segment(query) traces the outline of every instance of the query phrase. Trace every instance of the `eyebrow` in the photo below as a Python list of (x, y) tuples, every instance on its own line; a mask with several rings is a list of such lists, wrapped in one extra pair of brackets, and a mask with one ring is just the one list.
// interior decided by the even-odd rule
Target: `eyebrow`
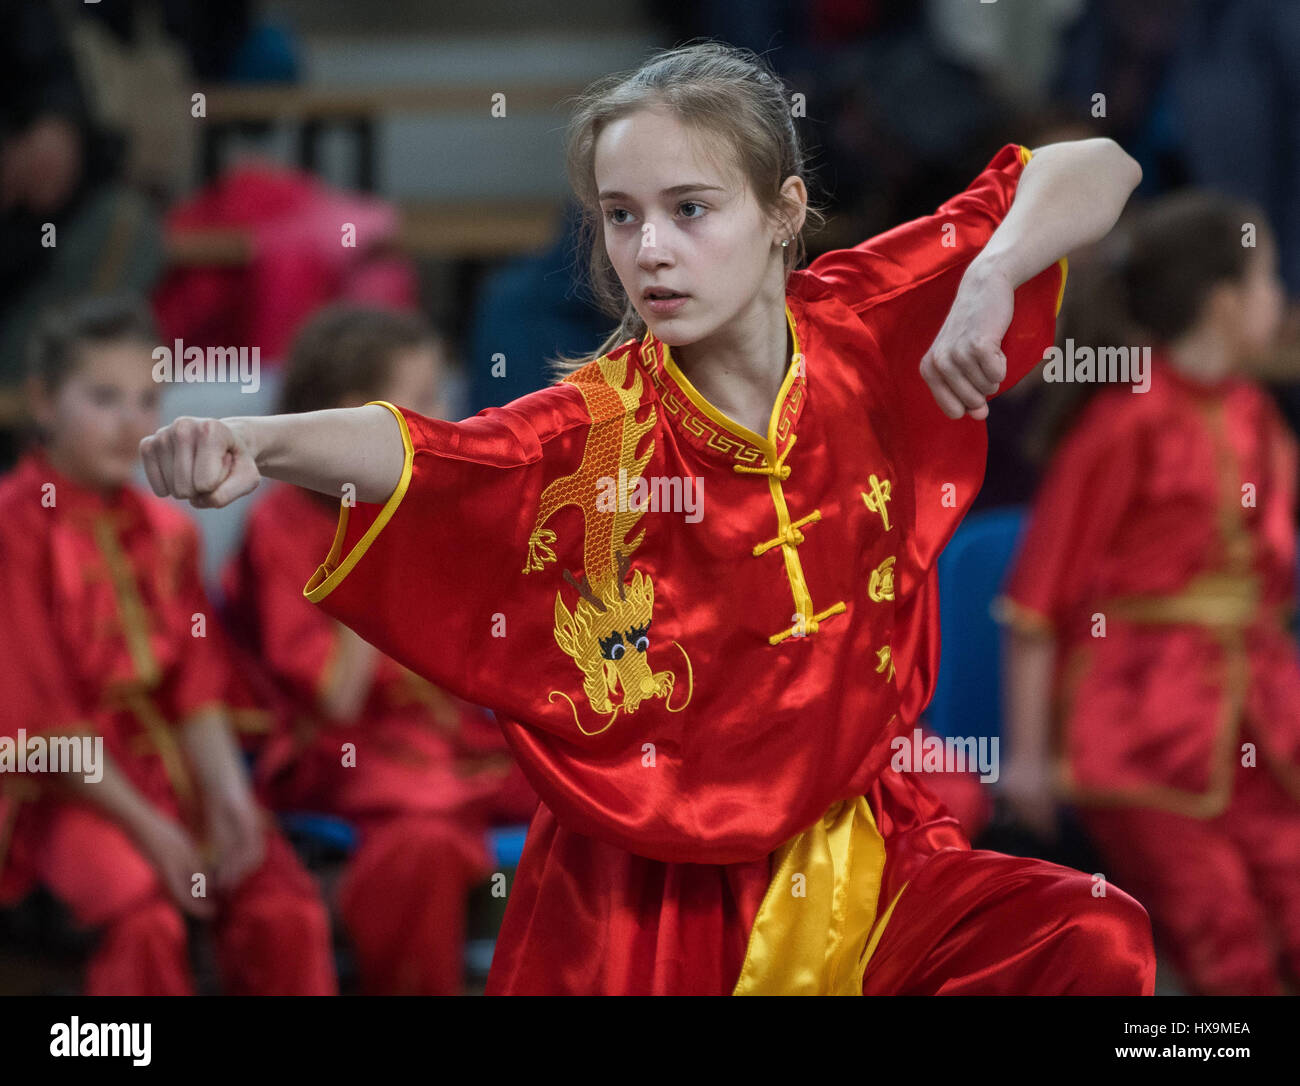
[[(726, 190), (719, 186), (697, 183), (686, 183), (663, 189), (659, 195), (664, 196), (670, 196), (695, 191), (714, 191), (725, 192)], [(611, 190), (602, 190), (597, 197), (601, 200), (610, 199), (631, 199), (625, 192)]]

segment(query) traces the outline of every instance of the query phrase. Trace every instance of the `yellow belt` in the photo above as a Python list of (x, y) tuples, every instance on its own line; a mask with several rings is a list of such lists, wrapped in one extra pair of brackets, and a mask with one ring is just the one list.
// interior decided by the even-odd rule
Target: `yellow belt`
[[(1095, 611), (1130, 622), (1157, 624), (1190, 624), (1220, 627), (1243, 627), (1251, 625), (1261, 616), (1259, 583), (1256, 578), (1222, 574), (1205, 574), (1191, 581), (1183, 591), (1170, 595), (1144, 595), (1116, 598), (1097, 605)], [(1266, 616), (1285, 621), (1282, 608), (1275, 608), (1278, 614)]]
[(118, 694), (119, 702), (131, 711), (144, 730), (143, 736), (160, 758), (167, 777), (186, 817), (196, 814), (196, 790), (183, 753), (172, 727), (160, 712), (147, 692), (137, 689), (125, 689)]
[(877, 912), (886, 850), (865, 797), (835, 802), (817, 823), (788, 841), (776, 852), (776, 869), (752, 928), (746, 957), (733, 995), (861, 995), (864, 972), (902, 890), (877, 923)]

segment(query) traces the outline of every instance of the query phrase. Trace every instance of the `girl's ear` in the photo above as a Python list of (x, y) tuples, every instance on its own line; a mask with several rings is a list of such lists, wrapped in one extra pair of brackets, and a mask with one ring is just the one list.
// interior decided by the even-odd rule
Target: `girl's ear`
[(807, 190), (802, 178), (797, 175), (790, 175), (783, 184), (780, 191), (780, 196), (783, 206), (782, 224), (787, 230), (780, 240), (795, 237), (803, 227), (806, 217), (808, 198)]
[(25, 396), (32, 416), (38, 424), (47, 429), (52, 426), (55, 414), (54, 401), (43, 381), (29, 374), (24, 383)]
[(1226, 279), (1215, 284), (1206, 295), (1202, 306), (1200, 319), (1195, 323), (1206, 325), (1224, 331), (1235, 331), (1239, 322), (1244, 303), (1245, 284)]

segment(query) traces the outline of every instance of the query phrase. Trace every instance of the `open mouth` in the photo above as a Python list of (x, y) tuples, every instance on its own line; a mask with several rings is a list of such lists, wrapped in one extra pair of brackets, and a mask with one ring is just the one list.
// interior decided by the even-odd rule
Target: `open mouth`
[(687, 295), (666, 289), (660, 288), (650, 288), (643, 292), (643, 297), (648, 301), (663, 301), (687, 297)]

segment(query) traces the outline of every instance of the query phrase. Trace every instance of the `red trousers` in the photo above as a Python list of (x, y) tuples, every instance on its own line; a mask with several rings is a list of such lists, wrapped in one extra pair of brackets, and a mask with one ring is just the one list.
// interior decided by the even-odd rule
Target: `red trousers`
[(1145, 808), (1081, 809), (1081, 819), (1111, 874), (1133, 892), (1149, 910), (1157, 938), (1184, 982), (1196, 994), (1253, 995), (1282, 994), (1284, 973), (1300, 981), (1300, 805), (1288, 796), (1266, 767), (1238, 767), (1230, 807), (1217, 818), (1202, 820)]
[[(277, 810), (316, 810), (351, 819), (359, 830), (360, 842), (339, 886), (338, 902), (342, 923), (354, 951), (362, 991), (373, 995), (458, 995), (463, 992), (466, 916), (469, 892), (490, 873), (487, 833), (489, 822), (528, 818), (537, 799), (516, 765), (490, 773), (459, 771), (444, 738), (422, 717), (394, 715), (366, 722), (358, 736), (359, 765), (341, 770), (338, 746), (347, 733), (323, 730), (309, 747), (270, 761), (264, 797)], [(464, 727), (475, 722), (467, 712)]]
[[(1142, 905), (1111, 883), (1100, 897), (1090, 875), (1041, 861), (971, 850), (954, 816), (912, 775), (886, 772), (866, 794), (887, 849), (880, 910), (899, 897), (864, 974), (863, 994), (1153, 994), (1156, 974), (1150, 922)], [(746, 952), (748, 935), (771, 878), (770, 856), (750, 863), (715, 865), (658, 862), (569, 831), (541, 804), (532, 823), (508, 905), (487, 988), (488, 994), (728, 994), (734, 989)]]
[(1094, 880), (1087, 874), (1042, 861), (980, 850), (949, 849), (932, 855), (916, 872), (901, 897), (868, 964), (863, 983), (863, 995), (1153, 995), (1155, 966), (1149, 919), (1139, 902), (1114, 886), (1107, 886), (1105, 897), (1094, 896)]
[[(85, 989), (87, 995), (193, 995), (185, 918), (161, 885), (154, 869), (123, 829), (88, 807), (50, 803), (24, 812), (22, 838), (15, 838), (12, 862), (23, 867), (67, 907), (78, 924), (100, 930), (100, 940), (87, 966)], [(218, 900), (218, 914), (212, 925), (217, 963), (226, 993), (240, 995), (337, 995), (328, 917), (316, 885), (281, 835), (269, 833), (265, 861), (230, 894)]]
[(339, 891), (339, 908), (355, 951), (364, 994), (405, 995), (458, 995), (463, 993), (466, 908), (469, 891), (487, 875), (488, 859), (482, 833), (473, 834), (451, 820), (434, 815), (410, 814), (361, 821), (361, 843), (348, 868)]

